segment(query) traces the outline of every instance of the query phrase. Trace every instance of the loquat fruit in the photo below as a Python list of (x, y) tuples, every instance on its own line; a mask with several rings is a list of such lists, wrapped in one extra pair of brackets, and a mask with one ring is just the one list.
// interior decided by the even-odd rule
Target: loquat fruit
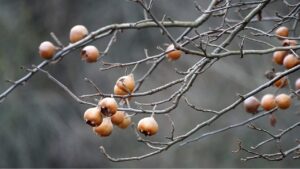
[(117, 111), (114, 115), (111, 116), (111, 122), (116, 125), (118, 125), (124, 121), (125, 117), (125, 112), (121, 111)]
[(84, 60), (89, 63), (96, 62), (97, 62), (97, 60), (100, 55), (100, 54), (97, 48), (94, 46), (89, 45), (89, 46), (84, 47), (81, 51), (81, 58)]
[(261, 100), (261, 104), (262, 108), (266, 111), (268, 111), (276, 107), (276, 104), (274, 95), (270, 94), (267, 94), (263, 96)]
[(278, 63), (276, 64), (282, 65), (283, 63), (283, 61), (284, 57), (289, 53), (286, 51), (275, 51), (273, 54), (273, 62)]
[(113, 128), (113, 125), (111, 121), (110, 117), (105, 117), (107, 118), (104, 118), (102, 123), (100, 123), (102, 124), (96, 127), (93, 127), (93, 131), (100, 136), (105, 137), (109, 136), (112, 132)]
[(283, 109), (288, 109), (290, 106), (292, 102), (291, 98), (292, 97), (288, 95), (283, 93), (284, 94), (280, 94), (275, 97), (275, 101), (278, 107), (278, 108)]
[(52, 43), (48, 41), (45, 41), (41, 43), (39, 47), (39, 54), (42, 58), (47, 59), (51, 59), (54, 55), (56, 51), (56, 48)]
[(96, 126), (100, 125), (101, 124), (103, 119), (102, 120), (102, 116), (99, 109), (96, 107), (92, 107), (94, 108), (90, 108), (85, 111), (84, 115), (84, 119), (86, 122), (88, 124), (93, 127)]
[(126, 76), (123, 76), (118, 79), (114, 87), (114, 94), (119, 95), (126, 95), (132, 93), (135, 87), (135, 83), (134, 76), (132, 73)]
[(254, 96), (252, 96), (250, 97), (246, 99), (245, 99), (243, 104), (246, 112), (254, 114), (258, 112), (258, 107), (259, 109), (260, 104), (259, 100)]
[(117, 126), (123, 129), (127, 128), (131, 123), (131, 117), (129, 116), (125, 113), (125, 117), (124, 120)]
[(283, 64), (286, 69), (290, 69), (296, 66), (300, 63), (300, 61), (296, 56), (292, 54), (288, 54), (285, 58), (284, 57)]
[(275, 34), (278, 36), (282, 36), (277, 38), (281, 39), (281, 37), (288, 37), (289, 33), (289, 29), (287, 27), (283, 26), (282, 26), (278, 28), (277, 29), (275, 32)]
[(106, 97), (108, 98), (105, 98), (99, 101), (98, 105), (100, 108), (101, 113), (104, 115), (109, 117), (113, 115), (117, 112), (118, 105), (114, 98)]
[(166, 57), (170, 60), (177, 60), (181, 57), (182, 53), (182, 51), (180, 50), (175, 49), (174, 45), (172, 44), (171, 44), (167, 47), (166, 52), (167, 52)]
[(82, 25), (77, 25), (71, 28), (69, 38), (71, 43), (74, 43), (82, 39), (88, 35), (88, 31), (86, 27)]
[(149, 116), (151, 117), (146, 117), (140, 120), (138, 123), (137, 129), (142, 133), (147, 136), (151, 136), (157, 133), (158, 129), (158, 125), (156, 121), (153, 116)]

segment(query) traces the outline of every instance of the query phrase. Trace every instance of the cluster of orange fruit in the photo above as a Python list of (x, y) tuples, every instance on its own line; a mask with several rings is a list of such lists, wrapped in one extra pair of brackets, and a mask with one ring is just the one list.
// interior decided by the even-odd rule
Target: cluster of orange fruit
[[(287, 69), (293, 68), (295, 66), (299, 64), (300, 64), (300, 59), (292, 53), (289, 53), (289, 52), (285, 50), (286, 51), (278, 51), (274, 52), (273, 57), (273, 62), (278, 63), (276, 64), (282, 65)], [(281, 27), (280, 27), (276, 30), (275, 34), (278, 36), (279, 40), (282, 40), (281, 36), (282, 37), (288, 37), (289, 33), (289, 31), (287, 27), (283, 26)], [(286, 39), (282, 41), (282, 46), (295, 46), (297, 45), (297, 41), (295, 40)]]
[[(94, 46), (90, 45), (84, 47), (81, 51), (81, 56), (82, 60), (84, 60), (89, 63), (97, 62), (98, 58), (100, 57), (100, 53), (98, 49)], [(48, 60), (51, 59), (59, 48), (55, 46), (52, 42), (48, 41), (45, 41), (40, 44), (39, 49), (39, 55), (43, 58)], [(71, 28), (69, 37), (70, 43), (75, 43), (81, 40), (87, 36), (89, 32), (88, 31), (86, 27), (82, 25), (77, 25)], [(166, 57), (170, 60), (177, 60), (181, 57), (182, 53), (180, 50), (175, 49), (174, 44), (170, 44), (166, 50)]]
[[(100, 57), (100, 53), (98, 49), (94, 46), (91, 45), (87, 46), (86, 46), (82, 49), (80, 54), (82, 59), (89, 63), (97, 62), (98, 58)], [(55, 46), (52, 42), (48, 41), (45, 41), (41, 43), (39, 47), (39, 54), (42, 58), (46, 59), (50, 59), (54, 56), (56, 52), (59, 48)], [(86, 27), (82, 25), (77, 25), (71, 28), (69, 37), (70, 43), (75, 43), (81, 40), (87, 36), (88, 35), (88, 31)]]
[[(94, 132), (103, 137), (109, 136), (112, 132), (113, 128), (113, 124), (123, 129), (127, 128), (132, 122), (130, 116), (126, 112), (122, 111), (118, 111), (118, 104), (113, 97), (108, 97), (99, 100), (97, 107), (88, 108), (84, 113), (84, 119), (86, 123), (92, 127)], [(135, 86), (135, 82), (133, 74), (129, 74), (121, 77), (117, 80), (113, 90), (115, 95), (122, 96), (130, 95), (133, 93)], [(147, 136), (150, 136), (156, 134), (158, 130), (158, 124), (154, 118), (154, 113), (150, 117), (146, 117), (142, 119), (138, 122), (137, 129), (139, 131)], [(97, 62), (100, 56), (100, 51), (94, 46), (90, 45), (86, 46), (82, 49), (80, 54), (82, 59), (89, 63)], [(48, 60), (53, 58), (53, 57), (59, 48), (49, 41), (45, 41), (40, 44), (39, 49), (39, 55), (43, 58)], [(82, 25), (77, 25), (71, 28), (69, 37), (70, 43), (75, 43), (85, 38), (89, 33), (86, 27)], [(176, 49), (172, 43), (167, 48), (165, 52), (168, 60), (177, 60), (181, 57), (182, 53), (181, 51)], [(125, 101), (122, 98), (121, 101)], [(127, 98), (130, 100), (130, 97)]]
[[(265, 111), (269, 111), (277, 107), (280, 109), (287, 109), (291, 106), (292, 102), (292, 100), (291, 95), (285, 94), (286, 93), (282, 93), (276, 96), (272, 94), (265, 94), (260, 101), (254, 96), (252, 96), (244, 100), (244, 104), (243, 104), (246, 112), (254, 114), (258, 113), (258, 108), (261, 106)], [(300, 64), (300, 61), (298, 57), (293, 54), (289, 54), (289, 52), (287, 51), (276, 51), (273, 55), (273, 62), (278, 63), (276, 64), (283, 65), (286, 69), (290, 69), (299, 64)], [(288, 28), (283, 26), (278, 28), (275, 33), (278, 37), (279, 40), (282, 40), (282, 37), (288, 37), (289, 32)], [(274, 86), (278, 88), (282, 88), (288, 85), (288, 80), (285, 76), (274, 82)], [(287, 39), (282, 41), (282, 45), (285, 46), (295, 46), (297, 45), (297, 41)], [(275, 126), (277, 120), (274, 114), (272, 113), (269, 119), (272, 126)], [(300, 78), (298, 78), (295, 82), (295, 91), (300, 90)], [(266, 77), (270, 79), (271, 79), (280, 74), (282, 72), (278, 72), (276, 73), (273, 72)]]
[[(93, 127), (93, 131), (99, 135), (103, 137), (108, 136), (112, 133), (113, 125), (115, 125), (123, 129), (127, 128), (131, 123), (131, 117), (126, 113), (122, 111), (118, 111), (118, 105), (114, 98), (107, 97), (100, 100), (97, 107), (90, 108), (85, 111), (84, 116), (86, 123)], [(123, 76), (118, 79), (114, 87), (114, 95), (124, 96), (129, 95), (134, 91), (135, 83), (133, 74), (128, 74), (130, 75)], [(137, 126), (138, 131), (139, 131), (147, 136), (150, 136), (156, 134), (158, 130), (158, 125), (152, 114), (150, 117), (146, 117), (140, 120)]]

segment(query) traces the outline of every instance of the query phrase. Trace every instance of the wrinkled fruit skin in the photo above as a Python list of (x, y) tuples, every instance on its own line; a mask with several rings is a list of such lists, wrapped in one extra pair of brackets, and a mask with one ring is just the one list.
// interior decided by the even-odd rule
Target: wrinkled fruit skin
[(39, 54), (42, 58), (47, 59), (51, 59), (54, 55), (56, 51), (56, 48), (52, 43), (48, 41), (45, 41), (41, 43), (39, 47)]
[(84, 115), (84, 119), (86, 122), (88, 124), (93, 127), (98, 126), (101, 124), (103, 119), (102, 120), (102, 116), (99, 109), (96, 107), (92, 108), (90, 108), (85, 111)]
[(276, 96), (275, 100), (277, 105), (280, 109), (288, 109), (290, 107), (291, 103), (292, 103), (291, 98), (289, 95), (282, 93), (284, 94), (278, 94), (280, 95)]
[(102, 124), (98, 126), (93, 128), (93, 131), (97, 134), (102, 137), (106, 137), (110, 135), (111, 135), (111, 134), (113, 130), (113, 125), (110, 118), (108, 117), (106, 118), (104, 118), (102, 123), (100, 123)]
[(137, 127), (140, 132), (147, 136), (151, 136), (157, 133), (158, 129), (158, 125), (156, 121), (153, 117), (148, 117), (141, 119), (139, 122)]
[(100, 54), (97, 48), (94, 46), (89, 45), (89, 46), (84, 47), (81, 51), (81, 58), (87, 62), (90, 63), (97, 62), (97, 60), (100, 55)]
[(100, 108), (101, 113), (106, 116), (109, 117), (113, 115), (117, 112), (118, 105), (114, 98), (105, 98), (101, 100), (100, 100), (98, 104)]
[(263, 96), (261, 100), (261, 105), (265, 111), (268, 111), (276, 107), (276, 104), (274, 95), (270, 94), (267, 94)]
[(169, 60), (177, 60), (181, 57), (182, 53), (182, 51), (178, 50), (177, 51), (172, 43), (171, 46), (170, 44), (166, 50), (167, 53), (166, 56)]
[(244, 101), (244, 107), (246, 112), (250, 113), (255, 114), (258, 112), (258, 107), (259, 109), (260, 103), (259, 101), (256, 97), (252, 96), (248, 98)]
[(78, 25), (74, 26), (72, 29), (71, 27), (69, 38), (71, 43), (75, 43), (75, 42), (79, 41), (88, 35), (88, 31), (86, 27), (82, 25)]

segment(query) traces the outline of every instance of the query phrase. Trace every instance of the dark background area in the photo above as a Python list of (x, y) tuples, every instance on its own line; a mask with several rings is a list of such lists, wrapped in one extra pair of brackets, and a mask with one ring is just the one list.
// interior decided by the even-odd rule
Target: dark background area
[[(236, 140), (240, 139), (249, 146), (267, 138), (267, 136), (249, 129), (245, 126), (203, 139), (198, 142), (181, 147), (177, 145), (158, 155), (139, 161), (116, 163), (110, 162), (98, 149), (102, 144), (113, 157), (120, 157), (140, 155), (149, 151), (142, 143), (138, 143), (132, 128), (124, 130), (115, 127), (111, 136), (107, 138), (101, 138), (94, 134), (82, 119), (83, 113), (87, 106), (78, 104), (64, 91), (50, 80), (43, 74), (37, 73), (33, 78), (10, 94), (0, 106), (0, 167), (269, 167), (299, 167), (299, 160), (294, 160), (290, 157), (280, 162), (268, 162), (264, 160), (257, 160), (246, 162), (239, 161), (243, 153), (234, 154)], [(84, 25), (91, 31), (113, 23), (133, 22), (143, 19), (143, 12), (140, 6), (132, 2), (119, 0), (74, 0), (70, 1), (54, 0), (41, 1), (37, 0), (26, 0), (22, 1), (0, 0), (0, 91), (4, 91), (10, 84), (4, 81), (8, 79), (15, 80), (27, 73), (20, 66), (29, 67), (33, 64), (38, 65), (42, 60), (38, 55), (38, 45), (45, 40), (52, 40), (49, 33), (54, 32), (64, 44), (68, 44), (69, 29), (73, 26), (79, 24)], [(271, 55), (254, 55), (241, 59), (237, 57), (228, 57), (221, 60), (204, 74), (198, 77), (195, 83), (186, 96), (193, 104), (206, 108), (219, 110), (237, 100), (236, 93), (246, 93), (267, 81), (263, 75), (266, 70), (274, 67), (278, 70), (283, 69), (271, 63)], [(91, 85), (83, 81), (85, 77), (92, 79), (105, 93), (111, 93), (116, 79), (124, 74), (124, 69), (119, 68), (105, 72), (99, 71), (101, 63), (89, 64), (81, 61), (78, 49), (66, 56), (60, 63), (47, 65), (46, 70), (71, 89), (75, 94), (80, 95), (95, 92)], [(108, 62), (127, 62), (144, 58), (144, 49), (148, 49), (150, 55), (161, 53), (155, 46), (164, 47), (162, 43), (169, 43), (168, 39), (160, 34), (159, 30), (155, 28), (140, 30), (127, 30), (119, 34), (116, 42), (107, 56), (101, 59)], [(162, 0), (154, 2), (153, 11), (159, 19), (165, 14), (175, 20), (193, 20), (201, 14), (196, 10), (192, 0)], [(172, 63), (164, 61), (145, 82), (140, 91), (145, 91), (178, 78), (173, 68), (184, 70), (193, 64), (198, 58), (186, 55), (177, 62)], [(196, 112), (181, 101), (177, 109), (170, 114), (176, 126), (175, 135), (183, 134), (208, 117), (205, 113)], [(299, 100), (292, 109), (276, 112), (278, 123), (274, 129), (268, 124), (268, 117), (261, 118), (255, 124), (269, 129), (275, 133), (281, 128), (285, 128), (294, 122), (299, 120)], [(245, 113), (241, 105), (210, 126), (200, 131), (196, 135), (247, 119), (252, 116)], [(169, 134), (170, 126), (167, 118), (163, 115), (156, 118), (160, 126), (159, 134), (150, 139), (160, 139)], [(274, 15), (275, 10), (284, 14), (288, 13), (288, 8), (283, 8), (278, 1), (271, 4), (262, 14), (267, 15)], [(138, 101), (144, 102), (157, 100), (167, 97), (178, 88), (174, 87), (159, 94), (142, 98)], [(295, 144), (295, 140), (299, 135), (299, 128), (288, 134), (282, 141), (284, 148), (288, 148)], [(197, 29), (200, 32), (215, 26), (221, 20), (213, 19)], [(100, 49), (104, 50), (109, 39), (105, 38), (92, 43)], [(141, 77), (149, 65), (142, 65), (135, 72), (136, 79)], [(277, 151), (276, 143), (261, 149), (271, 153)], [(275, 23), (267, 22), (259, 25), (261, 29), (267, 30)], [(170, 29), (175, 38), (184, 30), (180, 28)], [(276, 90), (272, 87), (256, 95), (260, 98), (264, 94)], [(247, 41), (247, 48), (257, 48), (262, 47)], [(205, 9), (210, 1), (201, 1), (196, 1)], [(276, 45), (280, 42), (275, 39), (269, 38), (264, 40)], [(138, 115), (132, 118), (136, 124), (143, 115)], [(299, 71), (290, 76), (291, 81), (295, 80)], [(232, 12), (228, 15), (235, 19), (236, 15)], [(235, 47), (240, 41), (236, 41), (231, 44)], [(289, 89), (283, 89), (284, 93)]]

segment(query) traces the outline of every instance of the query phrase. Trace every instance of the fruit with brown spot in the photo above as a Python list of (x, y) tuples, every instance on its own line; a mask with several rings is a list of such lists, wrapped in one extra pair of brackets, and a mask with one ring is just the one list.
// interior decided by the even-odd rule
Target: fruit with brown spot
[(94, 108), (90, 108), (85, 111), (84, 115), (84, 119), (86, 122), (88, 124), (93, 127), (96, 126), (100, 125), (101, 124), (103, 119), (102, 120), (102, 116), (99, 109), (96, 107), (92, 107)]
[(140, 120), (138, 123), (137, 129), (142, 133), (147, 136), (151, 136), (157, 133), (158, 129), (158, 125), (156, 121), (153, 116), (149, 116), (151, 117), (146, 117)]
[(84, 47), (81, 51), (81, 58), (87, 62), (90, 63), (97, 62), (98, 58), (100, 55), (100, 54), (97, 48), (94, 46), (89, 45), (89, 46)]
[(100, 108), (101, 113), (104, 115), (109, 117), (113, 115), (117, 112), (118, 105), (114, 98), (106, 97), (108, 98), (105, 98), (99, 101), (98, 105)]

